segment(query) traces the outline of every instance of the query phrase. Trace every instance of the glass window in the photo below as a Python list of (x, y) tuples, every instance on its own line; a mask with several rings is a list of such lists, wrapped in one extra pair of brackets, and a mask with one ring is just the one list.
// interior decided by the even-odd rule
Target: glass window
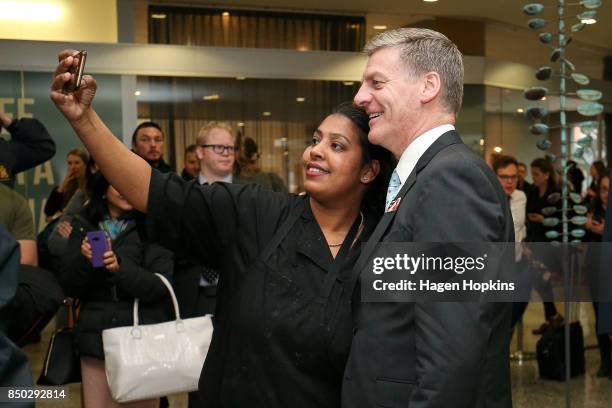
[(326, 15), (245, 10), (229, 10), (225, 9), (149, 6), (149, 42), (159, 44), (253, 48), (278, 48), (305, 51), (314, 50), (337, 51), (361, 51), (365, 40), (365, 18), (361, 16)]

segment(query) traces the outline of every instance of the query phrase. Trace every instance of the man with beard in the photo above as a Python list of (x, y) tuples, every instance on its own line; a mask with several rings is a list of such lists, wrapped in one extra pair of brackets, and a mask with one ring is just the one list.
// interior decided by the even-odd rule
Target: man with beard
[(174, 170), (163, 160), (164, 150), (164, 135), (160, 126), (156, 122), (147, 121), (149, 122), (144, 122), (137, 126), (132, 137), (132, 150), (144, 159), (154, 168), (164, 173), (172, 172)]

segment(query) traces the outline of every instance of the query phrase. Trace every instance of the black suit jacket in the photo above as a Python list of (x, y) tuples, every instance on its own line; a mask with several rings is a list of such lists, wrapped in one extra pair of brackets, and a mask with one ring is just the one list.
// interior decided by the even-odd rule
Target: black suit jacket
[[(355, 331), (343, 386), (343, 407), (462, 408), (511, 407), (509, 367), (510, 305), (502, 303), (362, 303), (356, 299), (354, 303)], [(514, 240), (513, 225), (507, 199), (496, 177), (486, 164), (463, 143), (456, 132), (450, 131), (441, 136), (423, 155), (397, 195), (402, 198), (396, 213), (385, 213), (356, 265), (359, 271), (372, 255), (376, 242), (506, 242)], [(358, 285), (355, 293), (358, 298), (360, 290)]]

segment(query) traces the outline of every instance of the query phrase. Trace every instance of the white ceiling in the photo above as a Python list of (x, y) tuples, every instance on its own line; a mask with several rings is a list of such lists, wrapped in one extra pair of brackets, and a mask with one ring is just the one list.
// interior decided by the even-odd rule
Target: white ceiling
[[(458, 17), (469, 19), (489, 20), (498, 21), (517, 26), (526, 27), (526, 23), (530, 17), (522, 14), (522, 6), (531, 1), (511, 0), (441, 0), (432, 3), (419, 0), (221, 0), (217, 1), (201, 0), (153, 0), (157, 4), (187, 4), (226, 7), (241, 7), (259, 9), (267, 8), (306, 11), (386, 15), (395, 21), (398, 17), (405, 16), (408, 21), (420, 16), (424, 18), (435, 16)], [(604, 48), (612, 51), (612, 4), (607, 4), (607, 0), (603, 0), (603, 4), (598, 10), (598, 24), (589, 26), (581, 32), (574, 35), (575, 40), (592, 46)], [(558, 0), (548, 0), (541, 3), (551, 6), (544, 11), (543, 16), (552, 23), (556, 21)], [(573, 24), (578, 21), (574, 16), (585, 8), (579, 6), (566, 6), (567, 25)], [(566, 0), (565, 3), (576, 3), (580, 0)], [(377, 24), (382, 23), (377, 16)]]

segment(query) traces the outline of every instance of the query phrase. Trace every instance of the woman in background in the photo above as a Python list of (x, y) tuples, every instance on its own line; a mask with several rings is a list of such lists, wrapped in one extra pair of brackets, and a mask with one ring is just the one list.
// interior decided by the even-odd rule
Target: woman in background
[[(606, 211), (608, 203), (608, 198), (610, 183), (610, 176), (605, 171), (599, 181), (598, 192), (597, 196), (593, 199), (587, 219), (588, 241), (591, 242), (601, 243), (604, 231)], [(600, 367), (596, 375), (600, 377), (612, 376), (612, 343), (607, 334), (598, 334), (597, 337), (601, 361)], [(601, 259), (601, 252), (598, 246), (591, 246), (587, 254), (587, 270), (592, 273), (599, 270), (599, 263)], [(600, 306), (600, 302), (593, 302), (597, 322), (599, 322)]]
[[(60, 257), (62, 256), (72, 230), (71, 221), (73, 216), (82, 212), (84, 206), (88, 199), (89, 192), (87, 188), (77, 190), (63, 210), (62, 216), (58, 220), (57, 224), (47, 239), (47, 245), (49, 252), (52, 256)], [(85, 174), (86, 180), (86, 187), (90, 182), (98, 170), (93, 157), (90, 157), (87, 163)]]
[[(543, 224), (544, 216), (541, 209), (554, 205), (548, 202), (549, 195), (559, 191), (558, 185), (556, 181), (556, 174), (550, 161), (545, 158), (537, 158), (531, 164), (531, 170), (533, 185), (527, 196), (527, 237), (524, 242), (551, 242), (545, 235), (547, 230)], [(545, 322), (537, 329), (533, 330), (533, 334), (543, 334), (548, 327), (555, 327), (560, 326), (563, 322), (563, 317), (558, 312), (554, 302), (545, 300), (544, 305)], [(541, 261), (550, 269), (556, 268), (554, 253), (543, 254)]]
[(598, 188), (600, 179), (607, 174), (606, 166), (603, 161), (599, 160), (591, 163), (590, 169), (591, 183), (586, 191), (585, 204), (591, 204), (598, 196)]
[(85, 189), (86, 181), (86, 169), (89, 158), (88, 154), (85, 150), (78, 148), (74, 148), (68, 152), (66, 157), (67, 167), (66, 173), (60, 185), (55, 187), (51, 192), (44, 207), (44, 212), (49, 220), (58, 213), (62, 212), (76, 191)]
[[(105, 373), (102, 330), (114, 327), (133, 325), (132, 309), (135, 297), (141, 300), (139, 315), (143, 324), (159, 323), (169, 318), (169, 294), (166, 287), (154, 273), (159, 273), (171, 279), (173, 267), (172, 253), (159, 246), (141, 241), (132, 216), (133, 208), (108, 182), (101, 174), (97, 174), (92, 181), (88, 201), (81, 213), (72, 218), (72, 230), (60, 267), (60, 283), (66, 296), (80, 299), (81, 304), (79, 316), (75, 331), (75, 345), (81, 360), (83, 404), (85, 408), (111, 408), (116, 407), (151, 408), (158, 407), (159, 399), (122, 404), (115, 403), (111, 397)], [(102, 230), (108, 238), (108, 250), (104, 255), (104, 267), (97, 268), (92, 266), (92, 249), (86, 237), (87, 231)]]
[(288, 189), (282, 179), (276, 174), (272, 172), (263, 172), (258, 163), (260, 156), (258, 146), (254, 139), (247, 137), (241, 138), (239, 153), (237, 160), (237, 175), (242, 183), (253, 183), (258, 184), (268, 190), (287, 193)]

